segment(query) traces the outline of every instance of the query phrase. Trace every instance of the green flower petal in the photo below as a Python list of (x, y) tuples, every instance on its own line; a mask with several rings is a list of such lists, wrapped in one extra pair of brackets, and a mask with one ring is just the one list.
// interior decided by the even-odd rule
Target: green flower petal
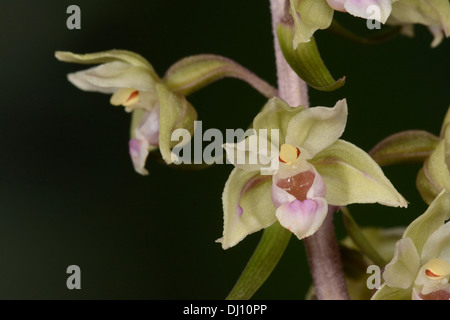
[(70, 52), (59, 51), (55, 52), (55, 56), (58, 60), (66, 62), (76, 63), (83, 64), (99, 64), (116, 61), (120, 61), (128, 63), (134, 66), (140, 67), (144, 67), (147, 71), (151, 73), (155, 80), (159, 78), (150, 63), (144, 58), (138, 54), (129, 51), (123, 50), (110, 50), (101, 52), (86, 54), (77, 54)]
[(226, 183), (222, 197), (224, 216), (224, 223), (223, 238), (216, 240), (222, 244), (223, 249), (227, 249), (235, 245), (247, 236), (247, 235), (268, 227), (276, 221), (275, 210), (271, 198), (272, 176), (262, 176), (257, 172), (249, 172), (236, 168), (231, 173)]
[(393, 260), (386, 265), (383, 275), (386, 284), (391, 287), (405, 289), (410, 288), (413, 284), (421, 265), (419, 256), (413, 242), (410, 238), (404, 237), (396, 243)]
[(176, 141), (172, 141), (171, 137), (174, 130), (181, 128), (188, 130), (192, 134), (194, 130), (194, 122), (197, 118), (197, 114), (196, 111), (188, 101), (183, 97), (185, 96), (178, 95), (169, 90), (165, 85), (157, 84), (156, 88), (157, 88), (159, 102), (160, 106), (159, 137), (159, 149), (164, 160), (167, 164), (171, 164), (173, 162), (171, 150), (178, 142)]
[(390, 287), (385, 284), (383, 284), (375, 293), (372, 297), (371, 300), (411, 300), (412, 290), (412, 289), (405, 290), (400, 288), (394, 288)]
[(315, 156), (311, 161), (326, 183), (327, 189), (326, 200), (333, 205), (344, 206), (351, 203), (373, 203), (377, 202), (384, 205), (399, 207), (406, 207), (408, 202), (399, 194), (391, 183), (385, 176), (382, 170), (368, 154), (351, 143), (342, 140), (338, 140), (332, 145)]
[[(261, 129), (267, 129), (268, 139), (271, 142), (275, 145), (281, 145), (285, 143), (285, 137), (286, 137), (289, 124), (292, 118), (305, 110), (306, 109), (300, 106), (296, 107), (291, 107), (284, 101), (277, 97), (273, 97), (275, 98), (270, 99), (259, 114), (255, 118), (253, 122), (253, 127), (257, 132)], [(279, 142), (275, 139), (271, 140), (271, 129), (279, 130)]]
[(345, 129), (348, 113), (346, 100), (344, 99), (337, 102), (333, 108), (319, 107), (309, 108), (295, 116), (289, 123), (287, 130), (286, 142), (295, 146), (304, 148), (312, 158), (319, 152), (331, 145), (341, 136)]
[(419, 254), (422, 254), (423, 247), (428, 238), (439, 228), (443, 225), (446, 220), (450, 219), (450, 194), (445, 190), (442, 191), (431, 204), (425, 212), (411, 223), (407, 228), (403, 236), (411, 239), (416, 247)]
[(450, 191), (450, 175), (445, 156), (445, 141), (441, 140), (430, 156), (425, 162), (423, 167), (418, 175), (416, 183), (417, 187), (425, 202), (429, 204), (439, 193), (444, 188)]
[(290, 0), (290, 13), (294, 21), (295, 29), (295, 35), (293, 43), (295, 49), (299, 43), (309, 42), (315, 31), (319, 29), (325, 29), (329, 27), (332, 21), (334, 10), (329, 6), (325, 0)]

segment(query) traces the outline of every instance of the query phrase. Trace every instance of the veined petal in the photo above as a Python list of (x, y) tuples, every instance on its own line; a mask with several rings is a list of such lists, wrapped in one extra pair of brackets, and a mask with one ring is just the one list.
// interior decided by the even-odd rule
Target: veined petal
[(419, 254), (423, 255), (422, 249), (427, 241), (434, 232), (444, 224), (446, 220), (450, 219), (450, 194), (445, 190), (443, 190), (430, 205), (427, 210), (407, 227), (403, 236), (412, 239)]
[(313, 234), (317, 231), (322, 224), (328, 212), (328, 206), (326, 200), (323, 198), (315, 198), (311, 199), (307, 199), (302, 201), (296, 200), (284, 204), (276, 209), (276, 216), (281, 225), (289, 230), (297, 236), (300, 240)]
[[(305, 110), (303, 106), (293, 107), (290, 106), (284, 101), (276, 96), (268, 101), (261, 111), (255, 118), (253, 122), (253, 127), (257, 132), (261, 132), (261, 130), (267, 130), (267, 136), (269, 141), (276, 146), (280, 146), (285, 143), (285, 140), (289, 123), (292, 118)], [(272, 137), (272, 130), (278, 130), (278, 133), (277, 137)]]
[(293, 19), (295, 28), (295, 36), (293, 42), (294, 49), (300, 43), (309, 42), (315, 31), (319, 29), (325, 29), (329, 27), (332, 21), (333, 15), (333, 9), (329, 6), (325, 0), (290, 0), (290, 12)]
[(381, 169), (369, 155), (361, 149), (350, 143), (339, 139), (335, 143), (318, 154), (310, 161), (324, 180), (326, 184), (327, 190), (326, 198), (329, 204), (340, 206), (347, 205), (351, 203), (379, 203), (385, 205), (399, 207), (406, 207), (408, 202), (400, 195), (391, 183), (386, 177)]
[(148, 175), (148, 171), (145, 168), (145, 163), (149, 153), (148, 146), (149, 146), (147, 140), (131, 139), (129, 142), (129, 151), (133, 164), (134, 168), (136, 172), (142, 175)]
[(145, 112), (142, 117), (141, 122), (135, 130), (134, 136), (140, 140), (144, 140), (148, 142), (149, 146), (155, 146), (155, 147), (159, 145), (159, 120), (160, 116), (159, 105), (150, 112)]
[(412, 292), (412, 288), (408, 289), (395, 288), (388, 286), (385, 282), (374, 294), (371, 299), (372, 300), (410, 300), (411, 298)]
[(190, 103), (186, 100), (184, 96), (179, 95), (169, 90), (165, 85), (159, 84), (156, 85), (160, 107), (159, 134), (159, 146), (161, 154), (165, 162), (169, 164), (173, 162), (171, 150), (178, 142), (171, 140), (173, 131), (179, 128), (187, 129), (192, 134), (194, 131), (194, 122), (197, 118), (197, 114), (196, 111)]
[[(424, 245), (421, 255), (422, 264), (424, 264), (431, 260), (436, 258), (450, 263), (450, 222), (447, 223), (438, 228), (427, 240)], [(450, 275), (450, 268), (448, 272)]]
[(150, 63), (144, 58), (140, 55), (136, 53), (124, 50), (111, 50), (102, 52), (83, 54), (76, 54), (71, 52), (59, 51), (55, 52), (55, 57), (61, 61), (82, 64), (99, 64), (112, 62), (117, 61), (123, 62), (132, 66), (142, 67), (146, 69), (152, 76), (155, 80), (159, 78)]
[(292, 145), (301, 147), (305, 149), (311, 157), (314, 157), (316, 154), (332, 144), (341, 136), (345, 129), (348, 113), (346, 100), (344, 99), (337, 102), (333, 108), (321, 107), (315, 107), (307, 109), (293, 117), (289, 123), (287, 130), (286, 142)]
[[(352, 15), (366, 19), (372, 19), (380, 21), (381, 23), (385, 23), (388, 18), (390, 14), (392, 9), (391, 0), (346, 0), (344, 4), (345, 10)], [(374, 13), (379, 13), (379, 17), (377, 14)]]
[(69, 74), (68, 77), (69, 81), (82, 90), (88, 91), (113, 92), (119, 88), (134, 88), (137, 90), (150, 91), (154, 91), (154, 80), (150, 74), (145, 68), (132, 66), (126, 63), (118, 61), (107, 63), (85, 70)]
[(385, 281), (388, 286), (398, 288), (407, 289), (412, 286), (416, 278), (420, 268), (420, 258), (412, 240), (409, 238), (403, 238), (397, 242), (394, 253), (394, 258), (390, 263), (386, 265), (383, 275)]
[(222, 243), (223, 249), (227, 249), (235, 245), (247, 236), (247, 235), (268, 227), (276, 221), (275, 210), (270, 197), (270, 189), (272, 184), (272, 180), (270, 176), (262, 176), (255, 172), (249, 172), (236, 168), (231, 173), (226, 183), (222, 197), (224, 214), (224, 222), (223, 237), (216, 241)]

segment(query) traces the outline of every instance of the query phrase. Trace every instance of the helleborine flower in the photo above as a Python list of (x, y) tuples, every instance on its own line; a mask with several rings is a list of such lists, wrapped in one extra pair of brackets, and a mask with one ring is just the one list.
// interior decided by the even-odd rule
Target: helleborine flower
[(430, 47), (435, 47), (439, 45), (444, 37), (449, 37), (450, 33), (450, 4), (448, 0), (429, 0), (425, 1), (411, 0), (396, 0), (398, 1), (393, 1), (392, 12), (387, 23), (391, 25), (403, 25), (403, 33), (410, 36), (414, 35), (412, 24), (421, 24), (428, 27), (428, 28), (434, 37)]
[(322, 29), (326, 29), (330, 26), (333, 19), (334, 10), (346, 12), (354, 16), (366, 19), (373, 19), (385, 24), (392, 10), (391, 0), (290, 0), (290, 13), (294, 21), (295, 29), (294, 48), (300, 43), (309, 42), (315, 31)]
[[(223, 236), (220, 240), (224, 249), (234, 246), (249, 234), (268, 227), (278, 220), (282, 226), (290, 230), (300, 239), (314, 234), (321, 225), (327, 213), (328, 205), (343, 206), (352, 203), (380, 203), (385, 205), (406, 207), (407, 203), (395, 189), (377, 164), (365, 152), (348, 142), (339, 139), (343, 132), (347, 121), (347, 104), (345, 100), (339, 101), (333, 108), (319, 107), (305, 109), (301, 106), (292, 108), (279, 98), (272, 98), (255, 118), (253, 122), (253, 128), (259, 137), (251, 136), (236, 144), (224, 144), (228, 160), (236, 166), (229, 176), (223, 192), (224, 226)], [(243, 160), (256, 159), (260, 161), (238, 161)], [(258, 140), (256, 148), (254, 142)]]
[(391, 299), (398, 300), (402, 299), (427, 300), (450, 300), (450, 222), (446, 222), (450, 217), (450, 194), (444, 189), (436, 198), (425, 212), (408, 226), (403, 235), (402, 239), (397, 242), (393, 259), (385, 268), (383, 275), (385, 282), (372, 298), (376, 300)]
[(441, 128), (440, 140), (436, 147), (429, 157), (425, 161), (417, 176), (416, 185), (424, 201), (428, 204), (430, 204), (443, 188), (450, 191), (450, 122), (450, 109), (449, 107)]
[(192, 132), (194, 121), (197, 117), (196, 111), (183, 96), (171, 92), (161, 81), (148, 61), (138, 54), (122, 50), (112, 50), (82, 55), (69, 52), (56, 52), (55, 57), (61, 61), (84, 64), (100, 64), (86, 70), (68, 74), (69, 81), (81, 90), (111, 94), (110, 103), (115, 106), (123, 106), (127, 112), (132, 112), (131, 140), (129, 142), (129, 150), (135, 171), (143, 175), (149, 174), (144, 166), (149, 152), (159, 148), (163, 158), (168, 164), (172, 161), (170, 151), (173, 144), (170, 140), (171, 132), (178, 128), (185, 128)]

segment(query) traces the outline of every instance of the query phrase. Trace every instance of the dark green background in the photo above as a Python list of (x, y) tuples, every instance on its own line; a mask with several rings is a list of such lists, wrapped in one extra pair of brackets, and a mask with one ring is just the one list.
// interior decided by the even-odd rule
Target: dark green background
[[(257, 0), (147, 1), (40, 1), (2, 0), (0, 7), (0, 147), (0, 299), (222, 299), (227, 295), (259, 240), (261, 232), (250, 236), (234, 248), (224, 251), (214, 242), (222, 233), (221, 191), (232, 167), (223, 165), (198, 172), (185, 172), (169, 168), (154, 161), (147, 163), (151, 175), (143, 177), (134, 173), (128, 154), (127, 146), (130, 117), (122, 109), (109, 106), (109, 96), (79, 91), (66, 80), (66, 74), (85, 67), (58, 62), (54, 57), (54, 50), (67, 50), (80, 53), (94, 52), (115, 48), (136, 51), (149, 60), (161, 76), (173, 62), (189, 54), (214, 53), (234, 59), (274, 85), (276, 81), (270, 18), (268, 1)], [(332, 93), (310, 92), (311, 105), (333, 106), (337, 100), (346, 97), (349, 105), (348, 126), (343, 138), (368, 150), (385, 136), (405, 129), (425, 129), (437, 134), (450, 101), (449, 91), (450, 41), (446, 41), (436, 49), (430, 49), (431, 36), (424, 27), (417, 27), (417, 38), (400, 37), (378, 46), (362, 46), (337, 37), (325, 31), (317, 32), (317, 39), (322, 56), (335, 77), (347, 76), (345, 88)], [(197, 109), (204, 128), (246, 128), (266, 100), (247, 85), (236, 80), (226, 79), (212, 85), (188, 98)], [(385, 173), (410, 203), (409, 209), (395, 209), (374, 205), (354, 205), (350, 208), (359, 224), (389, 227), (408, 223), (426, 209), (414, 186), (418, 165), (387, 167)], [(293, 239), (274, 274), (254, 297), (262, 299), (302, 299), (311, 281), (302, 242)], [(71, 4), (80, 5), (82, 14), (82, 31), (66, 29), (66, 7)], [(73, 263), (81, 267), (83, 289), (71, 291), (66, 288), (66, 268)], [(338, 18), (359, 33), (368, 33), (364, 21), (338, 14)], [(340, 215), (336, 219), (338, 235), (344, 236)]]

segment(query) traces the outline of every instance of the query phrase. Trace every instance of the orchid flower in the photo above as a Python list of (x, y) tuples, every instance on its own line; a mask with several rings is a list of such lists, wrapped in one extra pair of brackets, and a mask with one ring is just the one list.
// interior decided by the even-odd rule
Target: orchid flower
[[(259, 136), (252, 135), (237, 144), (229, 143), (224, 145), (228, 160), (236, 166), (229, 176), (223, 193), (224, 225), (223, 237), (219, 241), (224, 249), (234, 246), (249, 234), (268, 227), (277, 221), (300, 239), (313, 235), (323, 223), (328, 211), (328, 205), (343, 206), (352, 203), (380, 203), (384, 205), (406, 207), (408, 203), (395, 189), (377, 164), (362, 150), (350, 143), (339, 139), (345, 129), (347, 118), (347, 100), (338, 101), (333, 108), (319, 107), (305, 109), (301, 106), (292, 108), (279, 98), (272, 98), (255, 118), (253, 122), (253, 129)], [(247, 161), (255, 158), (258, 161)]]
[(435, 149), (425, 161), (423, 166), (418, 174), (416, 182), (417, 187), (424, 201), (428, 204), (430, 204), (443, 188), (450, 191), (450, 170), (449, 172), (450, 164), (450, 108), (449, 108), (442, 125), (441, 130), (440, 138)]
[(429, 0), (425, 1), (409, 0), (397, 0), (392, 2), (392, 12), (387, 23), (391, 25), (402, 25), (404, 34), (411, 36), (414, 34), (412, 26), (414, 24), (421, 24), (428, 27), (434, 38), (431, 44), (433, 48), (439, 45), (442, 41), (444, 37), (449, 37), (450, 33), (450, 2), (447, 0)]
[(450, 222), (446, 222), (450, 217), (450, 195), (444, 188), (426, 211), (409, 225), (405, 231), (402, 238), (396, 243), (394, 257), (390, 263), (386, 265), (383, 275), (385, 282), (371, 299), (378, 300), (386, 299), (425, 300), (450, 300)]
[[(377, 20), (382, 23), (385, 23), (391, 12), (392, 7), (391, 0), (290, 0), (290, 12), (294, 22), (295, 27), (294, 48), (300, 43), (309, 42), (315, 31), (322, 29), (326, 29), (330, 26), (333, 19), (334, 10), (339, 11), (346, 12), (354, 16), (366, 19), (372, 19)], [(374, 14), (374, 7), (378, 8), (377, 14)]]
[(67, 79), (81, 90), (111, 94), (110, 103), (115, 106), (123, 106), (127, 112), (133, 112), (131, 135), (129, 143), (129, 151), (135, 171), (146, 176), (148, 172), (144, 167), (149, 152), (159, 148), (164, 160), (168, 163), (172, 163), (170, 149), (171, 145), (170, 136), (173, 130), (181, 127), (193, 131), (193, 123), (197, 116), (195, 109), (180, 95), (176, 95), (163, 85), (160, 79), (148, 61), (138, 54), (122, 50), (111, 50), (102, 52), (81, 55), (68, 52), (56, 52), (56, 58), (62, 61), (85, 64), (101, 64), (89, 69), (69, 74)]

